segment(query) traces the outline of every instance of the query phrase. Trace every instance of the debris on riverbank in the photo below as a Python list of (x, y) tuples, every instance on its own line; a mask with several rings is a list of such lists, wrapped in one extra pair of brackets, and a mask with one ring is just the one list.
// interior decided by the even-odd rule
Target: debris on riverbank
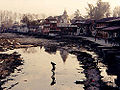
[(50, 40), (42, 39), (38, 39), (31, 36), (27, 36), (14, 34), (10, 33), (0, 33), (0, 51), (2, 52), (15, 49), (18, 48), (27, 48), (35, 46), (41, 46), (43, 44), (44, 45), (50, 42), (48, 41)]
[(73, 54), (77, 55), (78, 61), (80, 61), (81, 64), (83, 64), (82, 68), (84, 69), (85, 77), (86, 75), (86, 80), (84, 82), (85, 88), (84, 86), (85, 90), (100, 90), (101, 84), (102, 86), (101, 82), (101, 78), (99, 69), (97, 67), (97, 63), (93, 61), (95, 61), (92, 57), (92, 55), (88, 54), (85, 52), (76, 51), (72, 51), (71, 54)]
[(2, 79), (9, 75), (12, 71), (13, 73), (15, 68), (16, 70), (16, 66), (17, 68), (18, 66), (23, 64), (22, 59), (20, 56), (22, 56), (16, 52), (15, 52), (11, 54), (0, 54), (0, 79)]
[(16, 45), (20, 45), (17, 41), (13, 39), (1, 38), (0, 39), (0, 51), (7, 51), (9, 49), (14, 49)]
[(15, 71), (15, 69), (19, 71), (21, 71), (17, 69), (18, 66), (23, 65), (23, 61), (21, 57), (20, 58), (21, 55), (16, 52), (15, 52), (11, 54), (0, 54), (0, 90), (2, 90), (6, 87), (1, 87), (4, 83), (10, 81), (8, 80), (12, 80), (13, 79), (2, 80), (5, 78)]

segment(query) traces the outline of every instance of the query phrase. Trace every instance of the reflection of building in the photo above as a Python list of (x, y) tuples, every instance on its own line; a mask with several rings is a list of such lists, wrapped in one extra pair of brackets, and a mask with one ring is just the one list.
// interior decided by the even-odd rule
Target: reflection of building
[(57, 47), (55, 45), (52, 45), (48, 46), (44, 46), (46, 52), (48, 52), (50, 54), (56, 54)]
[(68, 52), (66, 50), (62, 49), (61, 48), (60, 53), (61, 57), (64, 63), (65, 61), (66, 63), (66, 60), (68, 56)]
[(22, 50), (24, 51), (22, 52), (27, 53), (36, 53), (38, 51), (34, 48), (26, 48)]

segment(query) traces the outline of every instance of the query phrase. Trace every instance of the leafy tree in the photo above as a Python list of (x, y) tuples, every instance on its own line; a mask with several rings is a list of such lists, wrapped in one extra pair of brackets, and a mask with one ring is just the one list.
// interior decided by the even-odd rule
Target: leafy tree
[(91, 19), (100, 19), (105, 17), (109, 17), (110, 15), (110, 6), (109, 2), (102, 2), (102, 0), (98, 0), (96, 4), (97, 5), (89, 4), (88, 3), (88, 8), (86, 8), (87, 12), (87, 17)]
[(83, 19), (82, 15), (81, 15), (79, 10), (77, 9), (74, 14), (74, 19)]
[(24, 14), (22, 18), (21, 22), (24, 23), (28, 24), (30, 21), (30, 20), (27, 15)]
[(88, 4), (88, 8), (86, 8), (87, 12), (88, 15), (85, 17), (93, 19), (95, 14), (95, 6), (92, 5), (94, 4)]
[(113, 17), (120, 17), (120, 6), (116, 6), (113, 11)]

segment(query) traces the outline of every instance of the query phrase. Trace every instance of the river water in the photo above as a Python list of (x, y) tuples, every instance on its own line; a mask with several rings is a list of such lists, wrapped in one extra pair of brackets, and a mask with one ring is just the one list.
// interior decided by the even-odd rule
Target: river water
[[(85, 75), (84, 75), (82, 66), (79, 61), (78, 61), (76, 56), (74, 55), (69, 54), (66, 50), (62, 49), (51, 54), (45, 51), (44, 47), (34, 47), (30, 48), (22, 49), (16, 49), (8, 52), (10, 53), (16, 51), (20, 54), (24, 61), (24, 64), (18, 68), (22, 69), (20, 70), (15, 70), (15, 72), (10, 75), (10, 76), (5, 79), (8, 80), (2, 87), (5, 87), (6, 90), (10, 90), (8, 89), (15, 90), (83, 90), (84, 85), (82, 84), (76, 84), (73, 82), (83, 80), (85, 79)], [(55, 69), (56, 70), (52, 70), (53, 67), (51, 63), (52, 62), (56, 64)]]

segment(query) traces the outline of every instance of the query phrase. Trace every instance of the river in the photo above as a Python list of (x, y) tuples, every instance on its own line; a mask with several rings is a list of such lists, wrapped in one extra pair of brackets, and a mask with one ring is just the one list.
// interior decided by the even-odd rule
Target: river
[[(9, 80), (1, 87), (3, 87), (7, 90), (11, 89), (12, 90), (83, 90), (84, 85), (82, 84), (75, 84), (74, 82), (86, 79), (84, 73), (81, 72), (83, 72), (83, 68), (80, 66), (82, 66), (75, 55), (69, 54), (66, 50), (62, 49), (54, 53), (50, 53), (46, 52), (44, 47), (30, 47), (32, 48), (27, 48), (17, 49), (9, 51), (9, 53), (16, 51), (17, 52), (20, 54), (24, 61), (24, 63), (22, 66), (17, 67), (21, 70), (14, 70), (16, 71), (6, 78), (6, 80)], [(55, 70), (51, 70), (53, 69), (51, 62), (55, 63)]]

